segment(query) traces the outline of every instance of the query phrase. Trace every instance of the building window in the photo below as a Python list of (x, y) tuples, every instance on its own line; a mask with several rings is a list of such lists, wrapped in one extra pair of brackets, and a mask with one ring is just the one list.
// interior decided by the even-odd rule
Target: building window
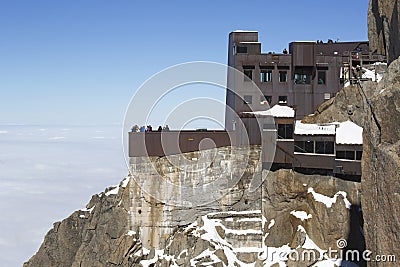
[(294, 151), (296, 152), (307, 153), (314, 153), (314, 141), (295, 141), (294, 147)]
[(279, 71), (279, 82), (287, 82), (287, 71)]
[(244, 103), (247, 104), (252, 104), (252, 96), (250, 95), (244, 95)]
[(279, 96), (278, 103), (281, 104), (287, 104), (287, 96)]
[(271, 104), (272, 100), (272, 96), (271, 96), (264, 95), (260, 96), (260, 104)]
[(356, 151), (356, 160), (361, 160), (362, 158), (362, 153), (364, 152), (360, 151)]
[(237, 46), (237, 50), (236, 48), (237, 53), (247, 53), (247, 47), (245, 46)]
[(261, 70), (260, 75), (260, 82), (271, 82), (272, 80), (272, 70)]
[(318, 84), (326, 84), (326, 71), (318, 71)]
[(278, 124), (278, 139), (293, 139), (293, 124)]
[(312, 79), (312, 75), (313, 69), (312, 67), (296, 67), (295, 70), (294, 79), (294, 83), (297, 84), (310, 84)]
[(251, 81), (252, 79), (252, 75), (253, 71), (251, 70), (244, 70), (244, 80), (247, 81)]
[(324, 100), (329, 100), (331, 98), (331, 94), (329, 93), (325, 93), (324, 96)]
[(334, 144), (333, 142), (325, 141), (316, 141), (315, 148), (315, 153), (320, 154), (334, 154)]
[(355, 151), (336, 151), (336, 158), (339, 159), (354, 160), (355, 158)]

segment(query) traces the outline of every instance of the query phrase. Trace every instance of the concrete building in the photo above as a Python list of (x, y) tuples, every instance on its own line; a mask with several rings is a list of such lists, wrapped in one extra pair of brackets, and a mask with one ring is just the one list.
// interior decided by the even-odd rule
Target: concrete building
[[(384, 59), (380, 56), (370, 54), (368, 41), (348, 42), (334, 42), (330, 40), (325, 43), (321, 41), (313, 42), (293, 42), (289, 44), (289, 50), (285, 50), (281, 53), (262, 53), (261, 44), (258, 40), (258, 31), (236, 31), (229, 34), (228, 57), (228, 65), (244, 73), (248, 83), (254, 82), (262, 91), (262, 95), (256, 95), (247, 89), (245, 84), (237, 85), (234, 78), (228, 74), (228, 87), (226, 99), (227, 105), (238, 113), (249, 111), (249, 106), (254, 110), (265, 110), (265, 104), (267, 101), (271, 107), (276, 104), (293, 106), (296, 110), (296, 119), (300, 119), (314, 112), (318, 106), (335, 95), (343, 86), (346, 81), (352, 79), (352, 68), (358, 65), (368, 64)], [(227, 112), (225, 124), (227, 130), (232, 130), (232, 115)]]

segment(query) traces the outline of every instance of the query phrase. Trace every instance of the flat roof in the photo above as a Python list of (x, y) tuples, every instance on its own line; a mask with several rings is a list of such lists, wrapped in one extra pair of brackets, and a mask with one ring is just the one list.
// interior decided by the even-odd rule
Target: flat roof
[(297, 120), (295, 124), (295, 129), (294, 134), (299, 135), (335, 135), (336, 124), (329, 124), (325, 125), (319, 124), (309, 124), (303, 123), (299, 120)]
[(358, 145), (362, 145), (363, 143), (362, 132), (363, 134), (363, 128), (354, 123), (350, 121), (346, 121), (346, 122), (339, 123), (337, 128), (336, 131), (336, 142), (337, 144)]
[(241, 113), (248, 114), (258, 115), (265, 116), (271, 116), (279, 118), (294, 118), (295, 114), (295, 110), (292, 107), (279, 105), (278, 104), (267, 110), (261, 111), (247, 112), (243, 112)]

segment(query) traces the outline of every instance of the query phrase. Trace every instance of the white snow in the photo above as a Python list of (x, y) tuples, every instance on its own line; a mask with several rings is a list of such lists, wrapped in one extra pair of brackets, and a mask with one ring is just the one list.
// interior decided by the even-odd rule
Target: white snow
[(312, 218), (312, 215), (311, 214), (307, 214), (307, 212), (303, 211), (298, 211), (294, 210), (289, 213), (302, 221), (307, 220)]
[(363, 143), (362, 132), (363, 134), (363, 128), (354, 123), (350, 121), (346, 121), (346, 122), (339, 123), (337, 128), (336, 131), (336, 144), (357, 144), (362, 145)]
[(92, 213), (93, 209), (94, 211), (95, 206), (95, 205), (89, 209), (85, 208), (81, 209), (80, 211)]
[(342, 191), (337, 192), (333, 197), (329, 197), (319, 193), (315, 192), (313, 188), (311, 187), (309, 188), (308, 189), (308, 193), (312, 193), (313, 196), (316, 201), (323, 203), (327, 206), (325, 207), (331, 208), (334, 202), (335, 203), (336, 203), (337, 197), (340, 195), (342, 195), (347, 209), (350, 209), (351, 207), (351, 203), (348, 201), (346, 192)]
[(119, 190), (119, 187), (118, 186), (114, 186), (116, 187), (105, 193), (106, 196), (109, 196), (114, 194), (118, 194)]
[(127, 177), (122, 181), (122, 185), (121, 186), (122, 188), (126, 188), (126, 187), (128, 184), (130, 180), (130, 177), (129, 176)]
[[(237, 230), (229, 229), (225, 228), (225, 233), (229, 233), (237, 235), (241, 235), (256, 234), (262, 234), (262, 230), (249, 229), (243, 230)], [(222, 225), (221, 226), (224, 228)]]
[(136, 235), (136, 231), (130, 230), (131, 231), (127, 231), (129, 232), (125, 235), (132, 236)]
[(245, 114), (251, 114), (265, 116), (271, 116), (281, 118), (294, 118), (295, 114), (295, 110), (292, 107), (279, 105), (276, 105), (271, 108), (267, 110), (262, 111), (246, 112), (242, 112)]
[(365, 68), (363, 68), (363, 71), (362, 78), (367, 78), (373, 80), (371, 81), (375, 81), (379, 82), (382, 78), (382, 75), (378, 73), (377, 72), (375, 77), (375, 71), (369, 70)]
[(275, 220), (273, 219), (272, 219), (269, 224), (268, 227), (268, 229), (272, 228), (275, 224)]
[(297, 135), (335, 135), (335, 131), (336, 127), (334, 124), (321, 125), (317, 124), (309, 124), (303, 123), (299, 120), (297, 120), (295, 124), (295, 129), (294, 133)]
[(294, 118), (295, 114), (295, 110), (292, 107), (279, 105), (274, 105), (269, 111), (271, 112), (272, 116), (277, 117), (285, 117)]

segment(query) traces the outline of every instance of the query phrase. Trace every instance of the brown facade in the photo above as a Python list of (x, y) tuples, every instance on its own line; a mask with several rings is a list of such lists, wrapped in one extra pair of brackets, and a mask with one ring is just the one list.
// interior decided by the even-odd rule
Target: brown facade
[[(246, 86), (233, 84), (233, 78), (228, 76), (228, 88), (233, 88), (234, 92), (227, 91), (227, 105), (238, 113), (250, 110), (244, 103), (243, 98), (251, 99), (251, 106), (253, 110), (266, 109), (260, 104), (264, 95), (271, 106), (278, 104), (285, 104), (296, 108), (296, 118), (300, 119), (314, 112), (318, 106), (335, 95), (343, 86), (343, 81), (340, 77), (341, 68), (350, 64), (358, 65), (363, 58), (373, 61), (381, 59), (370, 54), (368, 42), (331, 42), (326, 43), (318, 42), (290, 42), (288, 53), (262, 53), (257, 32), (239, 32), (231, 32), (229, 36), (228, 65), (242, 72), (259, 87), (263, 95), (256, 95), (246, 90)], [(226, 129), (231, 129), (232, 114), (226, 113)]]
[(190, 152), (218, 147), (237, 145), (236, 136), (235, 134), (224, 131), (209, 131), (205, 132), (197, 131), (166, 131), (162, 132), (129, 132), (129, 157), (154, 156), (161, 156), (185, 153)]

